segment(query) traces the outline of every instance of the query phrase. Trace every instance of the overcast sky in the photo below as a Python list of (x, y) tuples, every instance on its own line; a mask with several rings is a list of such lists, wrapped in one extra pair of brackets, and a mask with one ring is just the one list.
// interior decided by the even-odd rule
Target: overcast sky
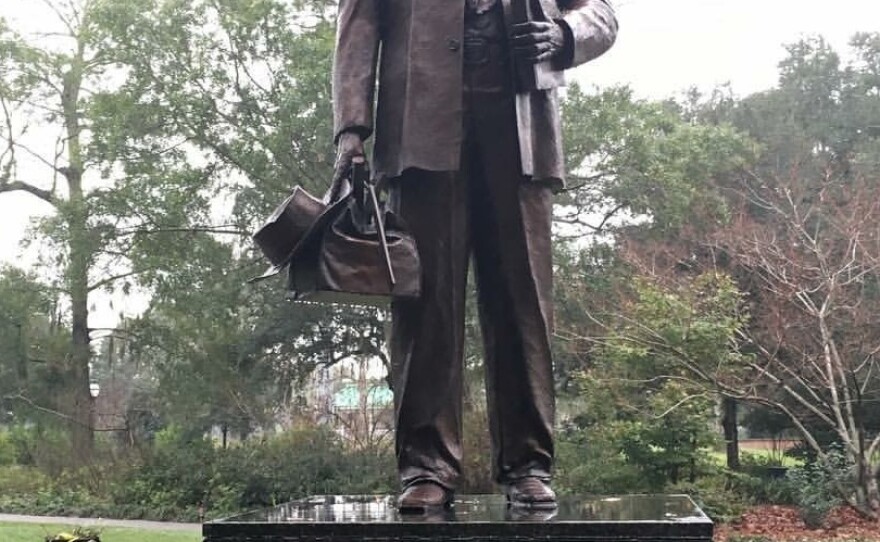
[(668, 97), (693, 84), (707, 90), (729, 81), (737, 93), (743, 95), (773, 87), (777, 79), (777, 66), (786, 54), (783, 45), (812, 34), (821, 34), (841, 53), (845, 52), (850, 37), (857, 32), (880, 31), (880, 0), (619, 0), (618, 10), (621, 28), (617, 44), (607, 55), (574, 72), (578, 80), (604, 85), (627, 82), (642, 96), (656, 98)]
[[(777, 76), (777, 64), (786, 55), (782, 44), (794, 42), (804, 35), (821, 34), (839, 51), (846, 52), (848, 39), (857, 31), (877, 31), (880, 20), (880, 0), (629, 0), (620, 0), (616, 3), (620, 22), (620, 33), (617, 44), (608, 54), (592, 63), (574, 70), (572, 77), (584, 84), (602, 87), (617, 84), (630, 84), (639, 96), (647, 98), (666, 98), (694, 85), (707, 90), (729, 81), (737, 94), (744, 95), (775, 86)], [(32, 197), (21, 194), (0, 194), (0, 261), (15, 263), (21, 260), (20, 241), (31, 217), (36, 213), (47, 211), (44, 204)], [(47, 30), (49, 18), (37, 0), (0, 0), (0, 15), (12, 19), (16, 26), (28, 30)]]

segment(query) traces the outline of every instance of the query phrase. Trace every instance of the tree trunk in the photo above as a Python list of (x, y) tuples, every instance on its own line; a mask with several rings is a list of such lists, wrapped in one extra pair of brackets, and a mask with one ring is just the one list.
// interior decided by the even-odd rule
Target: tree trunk
[(68, 369), (69, 410), (71, 438), (75, 457), (82, 465), (92, 459), (94, 443), (94, 413), (90, 388), (89, 362), (91, 357), (88, 318), (89, 272), (93, 251), (88, 229), (88, 211), (83, 188), (84, 159), (81, 146), (80, 112), (78, 99), (82, 82), (82, 45), (69, 70), (64, 76), (61, 100), (67, 134), (68, 166), (63, 172), (67, 181), (69, 192), (69, 200), (63, 210), (69, 231), (68, 243), (68, 264), (66, 277), (69, 295), (71, 299), (72, 335), (71, 352)]
[(688, 481), (691, 483), (695, 483), (697, 478), (697, 467), (696, 454), (698, 449), (696, 440), (696, 436), (693, 436), (690, 443), (689, 450), (689, 466)]
[(89, 364), (91, 356), (88, 320), (88, 287), (87, 283), (89, 252), (88, 241), (85, 237), (84, 217), (74, 208), (69, 219), (70, 235), (70, 262), (68, 270), (68, 280), (72, 309), (72, 341), (68, 372), (70, 380), (68, 384), (70, 399), (71, 434), (73, 449), (81, 463), (87, 462), (92, 457), (93, 445), (93, 399), (90, 392)]
[(740, 469), (739, 445), (738, 440), (737, 413), (737, 403), (735, 399), (725, 396), (722, 400), (722, 409), (723, 411), (722, 424), (726, 446), (726, 451), (727, 465), (728, 469), (736, 471)]
[(868, 468), (868, 477), (866, 481), (867, 499), (867, 505), (871, 512), (871, 517), (877, 519), (880, 514), (880, 487), (878, 487), (878, 482), (876, 473), (872, 469)]
[(862, 438), (858, 452), (850, 451), (850, 457), (854, 464), (855, 471), (855, 504), (850, 498), (849, 502), (860, 512), (867, 517), (878, 519), (880, 516), (880, 490), (878, 490), (877, 474), (870, 461), (866, 456), (866, 449)]

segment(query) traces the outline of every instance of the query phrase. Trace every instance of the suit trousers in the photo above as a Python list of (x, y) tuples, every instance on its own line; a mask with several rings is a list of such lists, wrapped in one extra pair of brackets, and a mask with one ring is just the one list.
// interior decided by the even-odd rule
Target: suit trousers
[(506, 89), (492, 92), (465, 91), (462, 154), (460, 171), (440, 172), (411, 169), (391, 181), (391, 203), (415, 237), (423, 270), (422, 296), (417, 300), (398, 300), (393, 303), (390, 348), (396, 422), (396, 458), (403, 487), (429, 480), (455, 490), (461, 471), (462, 404), (465, 303), (469, 260), (473, 255), (480, 321), (484, 344), (484, 360), (494, 478), (500, 483), (532, 475), (549, 481), (554, 452), (552, 435), (555, 405), (550, 336), (552, 330), (551, 189), (521, 175), (513, 91)]

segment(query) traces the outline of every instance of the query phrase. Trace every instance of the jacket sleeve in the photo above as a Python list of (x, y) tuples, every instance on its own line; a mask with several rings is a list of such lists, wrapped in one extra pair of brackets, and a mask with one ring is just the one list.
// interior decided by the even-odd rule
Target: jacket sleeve
[(559, 0), (559, 4), (563, 11), (561, 22), (572, 44), (571, 48), (563, 62), (563, 68), (568, 68), (576, 66), (597, 58), (608, 50), (614, 43), (617, 35), (618, 25), (614, 10), (607, 0)]
[(374, 95), (376, 82), (376, 74), (380, 36), (380, 21), (378, 4), (383, 0), (340, 0), (337, 15), (337, 29), (333, 68), (332, 91), (334, 119), (334, 141), (338, 140), (340, 134), (345, 131), (356, 131), (365, 139), (373, 132)]

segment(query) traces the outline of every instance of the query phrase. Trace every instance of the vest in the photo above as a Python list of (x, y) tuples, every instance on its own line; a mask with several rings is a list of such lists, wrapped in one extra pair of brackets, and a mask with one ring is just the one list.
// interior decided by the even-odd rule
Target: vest
[(464, 21), (463, 44), (463, 65), (464, 69), (463, 88), (464, 92), (497, 92), (512, 91), (513, 87), (512, 73), (509, 60), (508, 47), (502, 4), (496, 0), (467, 0)]

